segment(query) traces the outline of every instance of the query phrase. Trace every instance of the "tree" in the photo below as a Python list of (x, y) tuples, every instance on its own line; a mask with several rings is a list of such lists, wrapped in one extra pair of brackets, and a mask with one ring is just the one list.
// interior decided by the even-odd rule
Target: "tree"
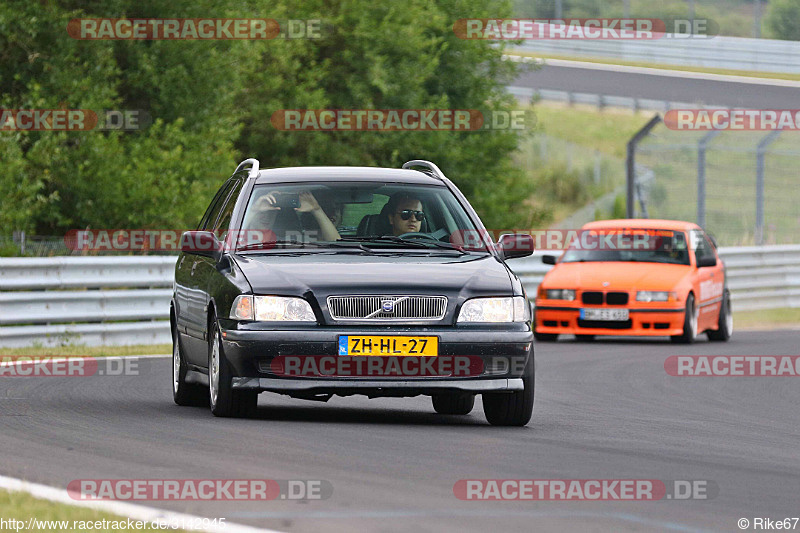
[[(134, 0), (29, 2), (18, 0), (0, 4), (0, 108), (37, 109), (143, 110), (154, 119), (148, 128), (135, 132), (0, 131), (0, 220), (5, 234), (17, 228), (41, 234), (58, 234), (81, 228), (194, 227), (216, 189), (243, 157), (256, 156), (267, 166), (328, 164), (398, 166), (410, 158), (434, 159), (469, 197), (489, 225), (500, 229), (529, 218), (522, 202), (532, 194), (532, 185), (511, 162), (520, 131), (446, 132), (280, 132), (270, 124), (272, 112), (283, 109), (471, 109), (506, 112), (516, 106), (503, 87), (515, 78), (516, 64), (501, 60), (502, 50), (488, 41), (460, 40), (452, 30), (456, 19), (509, 16), (511, 4), (502, 0), (412, 0), (405, 2), (358, 0), (309, 0), (299, 5), (287, 0), (267, 3), (261, 0)], [(75, 40), (66, 33), (68, 20), (81, 17), (322, 19), (331, 30), (321, 39), (278, 39), (266, 41), (141, 41)]]
[(486, 132), (293, 132), (277, 131), (269, 121), (274, 112), (283, 109), (473, 109), (504, 112), (518, 106), (503, 88), (515, 78), (516, 64), (501, 60), (502, 50), (485, 41), (459, 39), (453, 31), (453, 23), (461, 17), (482, 18), (509, 16), (509, 3), (466, 0), (376, 2), (372, 0), (328, 1), (314, 0), (292, 8), (293, 18), (322, 18), (333, 29), (320, 40), (291, 40), (262, 44), (262, 56), (246, 77), (243, 103), (249, 114), (237, 145), (246, 156), (259, 157), (264, 166), (307, 165), (355, 165), (398, 167), (407, 160), (420, 158), (435, 161), (472, 201), (489, 227), (509, 228), (527, 217), (522, 201), (532, 195), (532, 185), (513, 164), (510, 157), (517, 147), (519, 132), (509, 130)]
[(771, 0), (769, 4), (769, 8), (766, 19), (766, 23), (772, 34), (776, 39), (791, 40), (800, 40), (800, 0)]
[[(192, 227), (200, 217), (210, 197), (238, 157), (233, 146), (241, 116), (233, 100), (241, 87), (228, 65), (247, 54), (247, 49), (230, 42), (191, 42), (83, 41), (70, 38), (66, 31), (68, 20), (81, 17), (162, 16), (207, 16), (209, 6), (187, 0), (172, 2), (168, 9), (132, 0), (118, 0), (106, 3), (93, 3), (94, 10), (72, 9), (69, 2), (16, 2), (0, 4), (0, 107), (8, 109), (86, 109), (96, 111), (127, 109), (142, 110), (155, 118), (153, 124), (142, 131), (126, 133), (93, 130), (82, 132), (46, 131), (0, 132), (0, 158), (3, 162), (0, 192), (13, 191), (0, 196), (0, 220), (5, 231), (23, 229), (41, 234), (60, 234), (74, 228), (155, 227)], [(232, 91), (219, 91), (223, 84), (230, 83)]]

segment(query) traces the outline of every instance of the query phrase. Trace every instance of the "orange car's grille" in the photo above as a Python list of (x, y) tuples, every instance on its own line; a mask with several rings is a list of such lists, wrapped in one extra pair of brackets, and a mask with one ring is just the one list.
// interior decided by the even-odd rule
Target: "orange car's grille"
[(606, 303), (609, 305), (626, 305), (628, 302), (628, 293), (622, 292), (610, 292), (606, 294)]
[(584, 304), (599, 305), (603, 304), (603, 293), (596, 291), (587, 291), (582, 294), (582, 300)]
[(609, 305), (626, 305), (629, 300), (629, 295), (625, 292), (611, 292), (605, 293), (598, 291), (587, 291), (582, 293), (582, 301), (584, 304), (595, 305), (601, 305), (605, 303)]

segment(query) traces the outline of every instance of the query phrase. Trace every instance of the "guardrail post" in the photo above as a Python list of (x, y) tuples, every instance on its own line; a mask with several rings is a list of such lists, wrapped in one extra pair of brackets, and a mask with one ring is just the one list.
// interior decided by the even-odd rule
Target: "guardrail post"
[(636, 179), (635, 170), (635, 154), (636, 148), (641, 139), (645, 137), (661, 120), (661, 116), (657, 113), (650, 121), (635, 134), (627, 143), (626, 168), (626, 218), (634, 218), (635, 210), (635, 197), (636, 193), (635, 186)]
[(707, 134), (698, 142), (697, 193), (697, 224), (701, 227), (705, 227), (706, 196), (705, 187), (706, 183), (705, 178), (706, 156), (706, 149), (711, 140), (719, 134), (721, 130), (714, 130)]
[(759, 143), (757, 148), (756, 183), (756, 216), (755, 241), (757, 245), (764, 245), (764, 168), (766, 151), (768, 147), (780, 134), (782, 130), (774, 130), (765, 136)]

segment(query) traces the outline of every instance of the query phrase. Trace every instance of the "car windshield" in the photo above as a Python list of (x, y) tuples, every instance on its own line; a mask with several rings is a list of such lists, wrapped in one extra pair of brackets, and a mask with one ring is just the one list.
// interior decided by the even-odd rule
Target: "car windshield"
[(648, 262), (690, 265), (686, 235), (682, 232), (665, 230), (644, 229), (628, 230), (599, 230), (581, 232), (581, 237), (575, 240), (563, 256), (561, 262)]
[(254, 187), (245, 211), (242, 228), (247, 241), (237, 243), (237, 251), (261, 251), (273, 249), (303, 249), (308, 252), (349, 247), (374, 251), (383, 248), (421, 250), (453, 250), (463, 253), (479, 251), (488, 252), (486, 244), (471, 242), (465, 252), (464, 234), (478, 233), (467, 213), (452, 193), (445, 187), (396, 183), (362, 182), (313, 183), (305, 182), (289, 184), (262, 184)]

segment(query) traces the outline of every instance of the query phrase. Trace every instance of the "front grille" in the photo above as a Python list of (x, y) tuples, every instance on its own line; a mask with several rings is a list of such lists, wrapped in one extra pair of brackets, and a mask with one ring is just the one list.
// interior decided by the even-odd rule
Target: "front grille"
[(333, 320), (368, 320), (381, 321), (404, 320), (441, 320), (444, 316), (447, 305), (447, 298), (443, 296), (330, 296), (327, 300), (329, 310)]
[(582, 294), (582, 300), (584, 304), (599, 305), (603, 303), (603, 293), (596, 291), (587, 291)]
[(625, 305), (628, 303), (629, 297), (628, 293), (624, 292), (610, 292), (606, 294), (606, 303), (609, 305)]
[(625, 292), (611, 292), (605, 293), (598, 291), (587, 291), (582, 293), (582, 301), (584, 304), (597, 305), (602, 305), (604, 302), (609, 305), (626, 305), (629, 300), (629, 295)]

